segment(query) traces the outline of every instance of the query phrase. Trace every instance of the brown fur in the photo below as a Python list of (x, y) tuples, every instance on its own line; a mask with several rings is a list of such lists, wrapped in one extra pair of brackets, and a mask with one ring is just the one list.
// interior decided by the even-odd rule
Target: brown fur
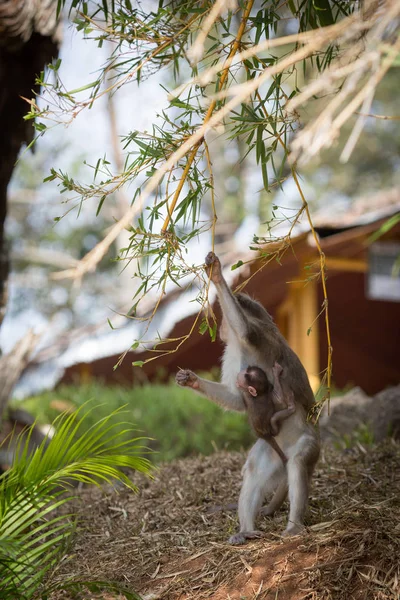
[[(269, 381), (265, 372), (261, 369), (257, 367), (248, 367), (244, 373), (244, 378), (247, 384), (247, 386), (240, 387), (245, 403), (250, 423), (256, 434), (260, 438), (265, 440), (275, 450), (282, 460), (283, 464), (286, 464), (287, 460), (286, 456), (281, 449), (273, 436), (271, 425), (271, 420), (275, 412), (275, 408), (273, 400), (273, 386)], [(254, 398), (248, 390), (248, 385), (254, 387), (257, 393)]]
[(276, 441), (287, 457), (286, 469), (282, 468), (281, 462), (276, 459), (269, 445), (262, 439), (257, 440), (250, 452), (243, 470), (243, 483), (239, 499), (239, 510), (240, 532), (230, 538), (231, 543), (239, 544), (255, 536), (254, 522), (266, 495), (274, 494), (266, 510), (271, 514), (282, 504), (288, 491), (290, 504), (289, 519), (284, 535), (297, 534), (304, 526), (304, 518), (308, 501), (310, 479), (319, 455), (320, 448), (318, 431), (307, 419), (307, 413), (314, 403), (314, 398), (305, 369), (278, 329), (270, 315), (258, 302), (243, 294), (233, 295), (223, 276), (220, 261), (212, 251), (206, 258), (206, 271), (216, 288), (223, 315), (222, 338), (225, 344), (220, 383), (209, 381), (186, 369), (177, 373), (176, 380), (179, 385), (188, 386), (207, 397), (212, 401), (228, 409), (241, 411), (246, 410), (244, 398), (236, 385), (238, 373), (252, 365), (260, 367), (271, 382), (276, 364), (283, 369), (280, 381), (281, 397), (288, 401), (275, 408), (282, 409), (281, 421), (275, 420), (278, 430)]
[(292, 390), (296, 401), (302, 405), (308, 411), (314, 404), (314, 395), (310, 386), (307, 374), (299, 358), (290, 347), (268, 312), (257, 300), (253, 299), (248, 294), (238, 293), (235, 298), (247, 322), (247, 332), (246, 336), (249, 344), (257, 348), (271, 367), (277, 361), (284, 369), (282, 380), (284, 388)]

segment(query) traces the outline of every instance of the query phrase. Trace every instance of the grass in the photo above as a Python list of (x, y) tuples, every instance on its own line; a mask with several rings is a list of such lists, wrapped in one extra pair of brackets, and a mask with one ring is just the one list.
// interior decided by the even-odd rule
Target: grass
[(107, 386), (97, 382), (71, 386), (62, 385), (56, 389), (17, 403), (18, 408), (24, 408), (37, 418), (39, 423), (50, 423), (63, 410), (75, 410), (90, 401), (82, 410), (84, 415), (95, 403), (96, 407), (85, 419), (85, 426), (89, 427), (104, 416), (125, 405), (127, 410), (124, 415), (128, 424), (132, 425), (144, 435), (153, 439), (148, 444), (155, 453), (151, 456), (154, 461), (170, 461), (180, 457), (195, 456), (199, 454), (210, 455), (215, 449), (240, 450), (249, 446), (254, 438), (248, 425), (246, 416), (238, 413), (227, 412), (191, 391), (172, 384), (168, 385), (149, 385), (131, 388), (119, 386)]

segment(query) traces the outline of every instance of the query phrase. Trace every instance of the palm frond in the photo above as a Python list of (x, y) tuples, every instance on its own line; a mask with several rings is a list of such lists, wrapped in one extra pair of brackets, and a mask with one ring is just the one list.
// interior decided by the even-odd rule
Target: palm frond
[[(132, 428), (128, 427), (121, 432), (121, 422), (115, 421), (115, 413), (121, 413), (119, 409), (90, 426), (84, 435), (77, 435), (89, 413), (81, 417), (79, 410), (71, 414), (64, 414), (56, 419), (57, 431), (53, 439), (46, 439), (30, 456), (21, 436), (18, 440), (12, 469), (0, 476), (0, 597), (4, 600), (20, 598), (34, 598), (44, 581), (63, 555), (74, 529), (73, 514), (59, 514), (59, 509), (74, 497), (73, 484), (79, 482), (95, 484), (121, 482), (135, 492), (136, 487), (121, 469), (126, 467), (149, 475), (151, 468), (151, 462), (140, 455), (145, 449), (141, 444), (143, 438), (136, 437)], [(65, 585), (82, 585), (77, 582), (65, 582)]]

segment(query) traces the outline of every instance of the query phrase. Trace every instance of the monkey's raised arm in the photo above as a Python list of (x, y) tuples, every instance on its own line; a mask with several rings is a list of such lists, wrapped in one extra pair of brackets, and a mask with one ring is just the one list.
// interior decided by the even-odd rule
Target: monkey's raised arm
[(176, 375), (176, 382), (181, 386), (190, 387), (195, 391), (205, 396), (214, 403), (231, 410), (240, 411), (245, 411), (245, 405), (241, 394), (239, 391), (235, 394), (227, 387), (223, 384), (206, 380), (197, 376), (196, 374), (189, 370), (180, 370)]
[(217, 290), (219, 302), (221, 306), (223, 317), (230, 328), (240, 340), (247, 339), (248, 333), (247, 320), (240, 306), (233, 295), (222, 274), (221, 265), (219, 259), (213, 252), (209, 252), (205, 260), (207, 266), (206, 270), (215, 286)]

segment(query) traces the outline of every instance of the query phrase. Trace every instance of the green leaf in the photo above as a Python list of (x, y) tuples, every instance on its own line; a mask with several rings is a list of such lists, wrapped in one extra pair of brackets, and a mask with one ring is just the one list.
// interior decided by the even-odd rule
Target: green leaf
[(47, 126), (43, 123), (37, 121), (35, 122), (34, 123), (34, 127), (37, 131), (42, 132), (44, 132), (47, 128)]
[(264, 160), (261, 164), (261, 166), (263, 181), (264, 188), (268, 193), (269, 189), (269, 185), (268, 176), (267, 165), (265, 161)]
[(100, 83), (99, 82), (97, 79), (96, 81), (89, 83), (81, 87), (66, 92), (66, 94), (71, 96), (74, 94), (93, 88)]
[(176, 98), (170, 101), (171, 106), (174, 106), (180, 108), (191, 111), (196, 109), (195, 108), (189, 104), (182, 101)]
[(56, 172), (52, 169), (51, 171), (51, 175), (50, 175), (43, 179), (43, 182), (46, 182), (55, 180), (57, 176)]
[(80, 438), (78, 432), (91, 411), (82, 417), (79, 410), (70, 415), (60, 415), (54, 422), (56, 433), (52, 439), (46, 439), (32, 454), (28, 454), (29, 437), (34, 429), (29, 429), (26, 439), (21, 435), (15, 439), (16, 451), (12, 467), (0, 477), (0, 563), (1, 567), (0, 596), (2, 600), (14, 600), (18, 598), (33, 598), (44, 580), (65, 554), (65, 546), (74, 531), (74, 525), (70, 515), (65, 511), (58, 515), (54, 512), (72, 499), (71, 481), (94, 483), (119, 481), (131, 488), (136, 488), (121, 469), (126, 466), (149, 474), (150, 463), (138, 455), (138, 439), (131, 435), (122, 440), (121, 423), (109, 421), (121, 410), (115, 411), (92, 425)]
[(244, 264), (242, 260), (239, 260), (236, 264), (232, 265), (231, 268), (232, 271), (235, 270)]
[(334, 20), (329, 0), (313, 0), (313, 5), (316, 12), (315, 12), (317, 19), (322, 27), (328, 26), (333, 24)]
[(209, 329), (209, 331), (210, 337), (212, 342), (215, 342), (217, 334), (217, 324), (218, 323), (214, 322), (212, 327), (207, 328)]
[(199, 333), (202, 335), (204, 335), (208, 329), (208, 324), (206, 318), (205, 320), (204, 318), (199, 327)]
[(375, 241), (381, 237), (384, 234), (391, 230), (396, 224), (400, 222), (400, 212), (394, 215), (382, 224), (380, 228), (376, 231), (368, 238), (368, 242), (371, 243)]
[(100, 212), (104, 202), (106, 198), (106, 197), (105, 193), (101, 198), (98, 206), (96, 212), (96, 217), (98, 216)]

